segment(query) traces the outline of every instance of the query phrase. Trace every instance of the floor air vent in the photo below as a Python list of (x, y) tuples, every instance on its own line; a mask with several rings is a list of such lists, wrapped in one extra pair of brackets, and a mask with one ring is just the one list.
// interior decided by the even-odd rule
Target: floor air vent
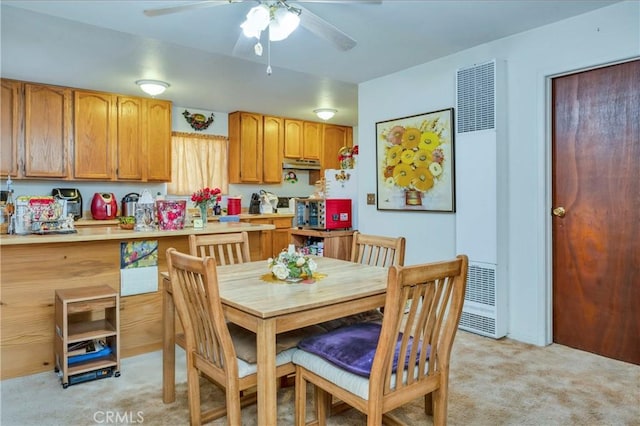
[(496, 283), (496, 265), (470, 261), (468, 266), (467, 285), (464, 304), (459, 327), (464, 330), (491, 337), (498, 338), (503, 337), (506, 333), (503, 326), (499, 326), (504, 321), (498, 317)]

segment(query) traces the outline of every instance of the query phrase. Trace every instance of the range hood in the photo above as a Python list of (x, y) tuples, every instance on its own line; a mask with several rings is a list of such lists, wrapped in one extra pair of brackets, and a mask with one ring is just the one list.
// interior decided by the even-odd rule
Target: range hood
[(283, 161), (283, 169), (287, 169), (310, 170), (321, 170), (321, 165), (319, 160), (313, 160), (295, 159), (285, 158)]

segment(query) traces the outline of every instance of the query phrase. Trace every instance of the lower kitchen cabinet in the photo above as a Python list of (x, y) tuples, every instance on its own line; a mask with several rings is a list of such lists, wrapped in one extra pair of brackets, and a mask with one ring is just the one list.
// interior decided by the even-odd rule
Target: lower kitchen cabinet
[(292, 229), (289, 231), (291, 238), (290, 242), (297, 247), (303, 247), (311, 245), (315, 245), (319, 242), (323, 242), (323, 256), (328, 257), (345, 260), (350, 260), (353, 237), (354, 230), (342, 230), (322, 231), (307, 229)]
[(292, 216), (280, 217), (261, 217), (256, 214), (256, 218), (242, 218), (240, 222), (248, 222), (254, 224), (273, 224), (276, 229), (267, 231), (253, 232), (249, 233), (249, 242), (251, 261), (261, 260), (265, 260), (270, 257), (274, 257), (284, 249), (287, 249), (290, 240), (288, 235), (292, 225)]

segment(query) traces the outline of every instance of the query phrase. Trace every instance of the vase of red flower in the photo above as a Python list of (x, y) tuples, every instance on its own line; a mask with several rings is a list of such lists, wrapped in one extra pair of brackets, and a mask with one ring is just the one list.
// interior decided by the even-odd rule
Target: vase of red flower
[(202, 219), (205, 226), (207, 222), (207, 212), (210, 205), (214, 206), (214, 211), (216, 206), (221, 199), (221, 190), (218, 188), (212, 188), (206, 187), (201, 189), (200, 189), (192, 194), (191, 199), (200, 210)]

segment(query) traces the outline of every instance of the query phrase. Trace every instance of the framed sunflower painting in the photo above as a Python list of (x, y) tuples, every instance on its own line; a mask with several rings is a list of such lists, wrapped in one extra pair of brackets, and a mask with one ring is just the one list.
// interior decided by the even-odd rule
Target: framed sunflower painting
[(453, 108), (385, 121), (376, 123), (377, 146), (377, 210), (437, 211), (442, 212), (455, 212), (455, 202)]

